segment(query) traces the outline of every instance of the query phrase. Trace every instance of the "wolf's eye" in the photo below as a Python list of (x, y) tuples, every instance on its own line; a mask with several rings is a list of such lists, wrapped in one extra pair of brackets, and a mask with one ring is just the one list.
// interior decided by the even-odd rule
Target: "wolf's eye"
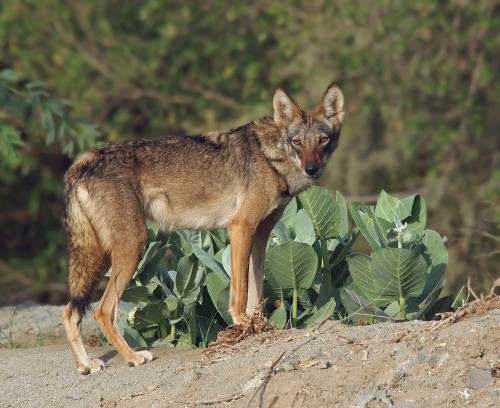
[(292, 143), (297, 146), (301, 145), (301, 143), (300, 139), (295, 139), (291, 141), (293, 142)]
[(320, 136), (320, 141), (321, 143), (325, 143), (329, 141), (329, 138), (326, 136), (322, 136), (321, 138)]

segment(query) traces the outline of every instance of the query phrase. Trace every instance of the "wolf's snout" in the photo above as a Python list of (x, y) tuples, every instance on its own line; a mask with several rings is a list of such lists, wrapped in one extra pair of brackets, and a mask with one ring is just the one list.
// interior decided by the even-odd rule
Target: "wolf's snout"
[(319, 167), (317, 164), (311, 163), (310, 164), (306, 164), (305, 169), (306, 174), (312, 177), (316, 177), (319, 176)]

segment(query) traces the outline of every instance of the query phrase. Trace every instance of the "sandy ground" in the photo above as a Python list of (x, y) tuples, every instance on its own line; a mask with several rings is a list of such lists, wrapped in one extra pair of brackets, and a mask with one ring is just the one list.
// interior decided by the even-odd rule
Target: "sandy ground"
[[(469, 309), (450, 317), (446, 322), (423, 322), (387, 323), (370, 326), (349, 326), (329, 321), (318, 330), (302, 330), (274, 331), (250, 337), (238, 344), (209, 350), (152, 349), (156, 359), (146, 365), (130, 368), (113, 348), (89, 347), (90, 354), (106, 361), (107, 369), (84, 377), (76, 371), (72, 355), (59, 323), (62, 308), (43, 306), (17, 307), (13, 325), (9, 325), (13, 308), (0, 309), (1, 342), (4, 346), (0, 351), (0, 407), (196, 407), (200, 406), (231, 407), (259, 406), (280, 408), (301, 407), (395, 407), (399, 408), (450, 407), (500, 407), (500, 298), (493, 298), (477, 310)], [(11, 331), (14, 344), (24, 343), (30, 345), (12, 349), (5, 336)], [(90, 339), (97, 326), (87, 320), (85, 334)], [(39, 347), (40, 335), (49, 333), (48, 339)]]

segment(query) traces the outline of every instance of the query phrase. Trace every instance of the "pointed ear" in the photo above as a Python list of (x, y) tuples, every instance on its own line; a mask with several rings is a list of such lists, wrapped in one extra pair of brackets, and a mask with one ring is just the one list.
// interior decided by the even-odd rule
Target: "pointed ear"
[(275, 92), (273, 100), (274, 114), (274, 120), (276, 124), (280, 127), (288, 127), (294, 120), (302, 118), (302, 113), (301, 111), (291, 97), (286, 94), (286, 92), (279, 88)]
[(344, 115), (343, 108), (344, 100), (343, 95), (340, 89), (337, 84), (333, 83), (328, 88), (323, 96), (322, 100), (319, 105), (316, 109), (315, 113), (319, 116), (324, 116), (335, 124), (341, 125)]

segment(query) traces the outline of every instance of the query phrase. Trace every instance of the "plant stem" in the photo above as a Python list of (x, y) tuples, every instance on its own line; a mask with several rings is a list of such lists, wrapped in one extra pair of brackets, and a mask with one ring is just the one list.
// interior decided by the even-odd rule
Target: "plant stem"
[(163, 338), (167, 337), (168, 333), (167, 334), (167, 329), (165, 324), (164, 321), (161, 321), (159, 324), (160, 334), (162, 338)]
[(323, 280), (325, 287), (326, 298), (329, 299), (332, 297), (332, 285), (330, 273), (328, 266), (329, 266), (329, 259), (327, 245), (326, 240), (321, 239), (322, 261), (322, 270)]
[(406, 309), (407, 305), (406, 304), (406, 300), (404, 297), (400, 297), (400, 310), (401, 316), (403, 320), (406, 320)]
[(297, 316), (298, 296), (298, 289), (296, 288), (294, 288), (293, 293), (292, 312), (292, 327), (296, 327), (297, 321)]

